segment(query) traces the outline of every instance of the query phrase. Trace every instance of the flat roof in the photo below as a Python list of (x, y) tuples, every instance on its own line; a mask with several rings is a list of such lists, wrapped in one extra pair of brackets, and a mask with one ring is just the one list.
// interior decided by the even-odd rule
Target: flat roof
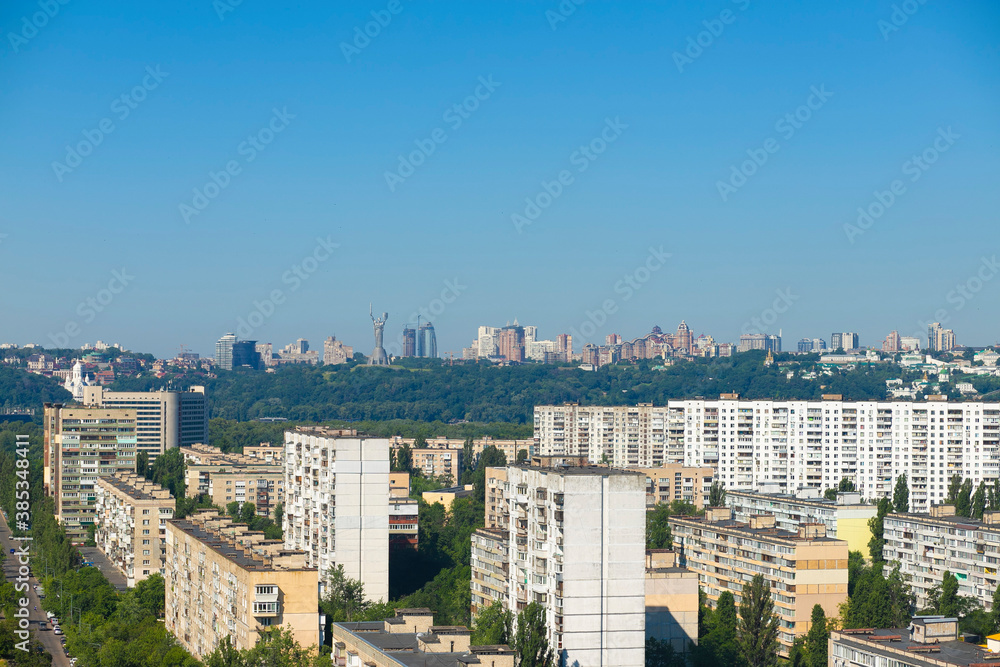
[[(901, 652), (914, 662), (925, 661), (943, 662), (963, 667), (986, 662), (995, 662), (1000, 666), (1000, 655), (991, 652), (975, 644), (957, 640), (945, 641), (938, 644), (919, 645), (911, 641), (909, 628), (896, 628), (874, 630), (873, 636), (901, 636), (900, 640), (871, 641), (871, 635), (860, 635), (846, 634), (842, 631), (832, 631), (831, 636), (837, 635), (834, 641), (841, 644), (863, 649), (868, 652), (894, 660), (901, 660)], [(924, 653), (906, 650), (911, 646), (926, 646), (940, 649), (939, 652)]]
[[(174, 501), (173, 496), (168, 494), (166, 497), (158, 497), (129, 483), (124, 479), (115, 475), (110, 476), (98, 476), (98, 483), (103, 482), (116, 488), (132, 498), (139, 500), (155, 500)], [(150, 481), (144, 480), (158, 490), (168, 490)]]
[[(704, 517), (681, 515), (669, 516), (668, 521), (685, 521), (707, 527), (713, 526), (736, 531), (755, 537), (800, 542), (842, 542), (846, 544), (846, 540), (842, 540), (827, 536), (800, 537), (799, 533), (780, 529), (776, 527), (758, 528), (751, 528), (749, 524), (731, 519), (714, 521), (709, 521)], [(802, 524), (806, 525), (823, 525), (821, 524)]]
[[(878, 506), (866, 503), (858, 503), (846, 504), (824, 498), (799, 498), (793, 494), (771, 493), (766, 493), (732, 489), (732, 490), (727, 489), (727, 496), (739, 496), (769, 499), (780, 501), (799, 503), (815, 505), (828, 508), (847, 507), (853, 508), (862, 507), (871, 508), (876, 511)], [(857, 492), (844, 492), (847, 493), (859, 493)]]
[(627, 476), (641, 476), (645, 477), (645, 474), (637, 470), (629, 470), (592, 465), (584, 466), (564, 466), (560, 465), (550, 466), (537, 466), (526, 464), (505, 466), (526, 470), (565, 475), (596, 476), (622, 475)]
[[(173, 519), (166, 522), (171, 525), (201, 542), (226, 559), (232, 561), (243, 569), (257, 571), (307, 571), (317, 569), (308, 567), (292, 568), (265, 563), (264, 557), (258, 555), (251, 550), (252, 556), (247, 556), (242, 549), (232, 544), (218, 533), (205, 530), (192, 522), (185, 519)], [(296, 553), (292, 550), (285, 550), (289, 553)]]
[[(409, 667), (453, 667), (457, 664), (482, 664), (482, 660), (475, 657), (478, 653), (497, 653), (501, 651), (511, 651), (507, 646), (474, 646), (470, 652), (448, 652), (430, 653), (418, 652), (418, 635), (414, 633), (388, 633), (381, 629), (375, 630), (373, 626), (383, 627), (381, 622), (342, 622), (336, 624), (351, 633), (360, 641), (365, 642), (385, 653), (395, 660)], [(432, 640), (435, 636), (434, 630), (440, 630), (446, 634), (450, 630), (457, 630), (460, 626), (433, 626), (430, 631), (419, 638)], [(461, 627), (462, 632), (468, 632), (467, 628)]]

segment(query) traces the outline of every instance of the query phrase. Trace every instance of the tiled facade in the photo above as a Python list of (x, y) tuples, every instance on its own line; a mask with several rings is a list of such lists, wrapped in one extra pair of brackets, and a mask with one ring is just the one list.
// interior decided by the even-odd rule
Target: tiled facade
[(97, 478), (95, 516), (95, 540), (98, 547), (126, 578), (128, 586), (132, 587), (152, 574), (162, 574), (166, 555), (166, 521), (174, 517), (175, 501), (168, 490), (133, 473), (120, 473), (113, 476)]

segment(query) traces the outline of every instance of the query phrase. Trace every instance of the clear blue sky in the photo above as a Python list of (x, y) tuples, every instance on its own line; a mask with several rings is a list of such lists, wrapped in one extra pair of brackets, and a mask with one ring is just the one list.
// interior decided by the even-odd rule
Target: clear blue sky
[[(389, 313), (388, 340), (422, 307), (435, 314), (440, 351), (461, 351), (481, 324), (536, 323), (544, 339), (577, 328), (611, 299), (613, 311), (591, 340), (615, 331), (629, 338), (685, 319), (694, 331), (732, 342), (756, 316), (783, 330), (786, 350), (799, 338), (856, 330), (866, 345), (895, 329), (906, 335), (942, 313), (961, 343), (980, 345), (998, 341), (999, 269), (981, 264), (999, 251), (1000, 5), (987, 1), (912, 0), (904, 23), (889, 1), (646, 3), (585, 2), (557, 23), (558, 2), (402, 2), (394, 15), (387, 1), (283, 6), (247, 0), (220, 15), (221, 0), (144, 5), (67, 2), (49, 19), (37, 3), (15, 0), (0, 7), (0, 185), (0, 341), (53, 345), (49, 335), (79, 325), (71, 345), (102, 338), (167, 357), (184, 344), (205, 354), (276, 289), (284, 300), (248, 337), (282, 346), (301, 335), (317, 346), (331, 333), (367, 354), (372, 343), (368, 304)], [(512, 218), (565, 170), (568, 186), (532, 223), (517, 230)], [(236, 175), (188, 222), (180, 209), (231, 161)], [(435, 133), (441, 142), (414, 172), (390, 189), (385, 175)], [(897, 178), (900, 195), (861, 235), (844, 232)], [(767, 161), (723, 200), (719, 186), (749, 155), (767, 153)], [(114, 130), (67, 172), (67, 148), (97, 136), (103, 121)], [(387, 22), (363, 49), (343, 53), (375, 11)], [(290, 270), (319, 249), (322, 260), (297, 288)], [(576, 151), (602, 135), (615, 139), (592, 161)], [(477, 93), (486, 98), (465, 119), (448, 110)], [(659, 247), (672, 256), (648, 276), (640, 268)], [(459, 295), (451, 304), (434, 304), (448, 281), (457, 281)], [(101, 291), (123, 267), (128, 284), (116, 295)], [(770, 315), (777, 290), (791, 290), (791, 307)], [(906, 162), (927, 149), (937, 160), (924, 171)], [(647, 279), (631, 294), (618, 282), (628, 274)], [(781, 119), (811, 101), (798, 128)], [(99, 313), (85, 302), (111, 298)], [(339, 244), (329, 255), (316, 238)]]

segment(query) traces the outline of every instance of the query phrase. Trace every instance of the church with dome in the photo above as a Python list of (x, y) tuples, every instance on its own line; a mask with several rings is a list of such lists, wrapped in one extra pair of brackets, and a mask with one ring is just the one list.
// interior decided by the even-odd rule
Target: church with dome
[(84, 387), (96, 384), (89, 376), (83, 376), (83, 364), (78, 360), (73, 366), (71, 375), (68, 376), (63, 387), (73, 395), (74, 400), (82, 401), (83, 397)]

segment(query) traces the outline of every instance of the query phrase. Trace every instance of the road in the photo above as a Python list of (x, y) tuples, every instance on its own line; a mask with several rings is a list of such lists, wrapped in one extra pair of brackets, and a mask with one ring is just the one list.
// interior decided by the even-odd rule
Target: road
[(128, 590), (127, 579), (117, 567), (113, 565), (109, 559), (96, 547), (88, 547), (84, 546), (78, 548), (85, 561), (93, 562), (111, 584), (120, 592), (124, 592)]
[[(51, 629), (44, 631), (38, 631), (37, 621), (48, 619), (41, 607), (41, 603), (33, 587), (39, 583), (33, 575), (29, 580), (30, 589), (27, 593), (29, 600), (29, 609), (32, 633), (42, 644), (44, 648), (53, 658), (52, 663), (53, 667), (69, 667), (69, 660), (60, 639), (64, 635), (55, 635)], [(20, 542), (13, 540), (5, 519), (0, 513), (0, 544), (6, 557), (3, 568), (6, 579), (16, 585), (16, 574), (19, 567), (17, 556), (10, 555), (10, 548), (19, 548)], [(36, 606), (39, 611), (33, 611)], [(19, 597), (26, 594), (19, 593)]]

